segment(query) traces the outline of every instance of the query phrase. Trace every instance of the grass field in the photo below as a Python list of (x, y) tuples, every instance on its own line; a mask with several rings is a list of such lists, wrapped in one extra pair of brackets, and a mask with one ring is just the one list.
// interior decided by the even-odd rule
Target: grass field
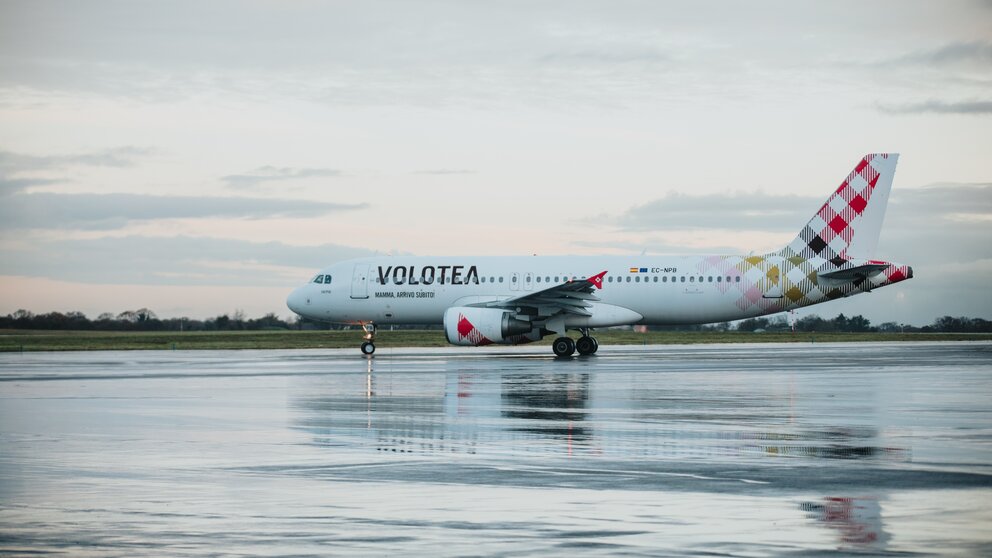
[[(228, 332), (127, 332), (0, 330), (0, 352), (35, 351), (133, 350), (280, 349), (333, 348), (359, 348), (362, 334), (358, 329), (349, 331), (244, 331)], [(640, 333), (618, 330), (604, 330), (595, 334), (601, 345), (684, 344), (713, 343), (798, 342), (925, 341), (992, 341), (992, 334), (896, 333), (785, 333), (771, 332), (759, 333), (737, 332), (654, 332)], [(379, 349), (394, 347), (431, 347), (447, 345), (442, 331), (401, 330), (397, 331), (380, 330), (376, 343)], [(548, 337), (539, 344), (550, 344), (552, 338)]]

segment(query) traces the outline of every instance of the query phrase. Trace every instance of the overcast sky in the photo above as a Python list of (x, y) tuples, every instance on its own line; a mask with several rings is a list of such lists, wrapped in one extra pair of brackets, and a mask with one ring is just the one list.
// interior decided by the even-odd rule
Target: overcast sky
[(873, 320), (925, 324), (944, 314), (992, 317), (992, 37), (992, 1), (782, 2), (260, 2), (4, 1), (0, 3), (0, 310), (116, 312), (148, 306), (162, 316), (207, 317), (242, 309), (251, 317), (271, 311), (287, 317), (286, 294), (326, 264), (367, 253), (437, 255), (738, 253), (776, 249), (789, 242), (865, 152), (901, 152), (878, 257), (913, 265), (916, 279), (866, 295), (804, 310), (801, 314), (863, 314)]

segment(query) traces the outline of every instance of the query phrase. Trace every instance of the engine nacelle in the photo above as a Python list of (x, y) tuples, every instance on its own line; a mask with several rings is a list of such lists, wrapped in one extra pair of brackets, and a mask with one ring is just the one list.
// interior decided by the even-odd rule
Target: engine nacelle
[(449, 343), (456, 345), (476, 346), (494, 344), (511, 344), (524, 343), (540, 339), (540, 332), (535, 330), (531, 322), (514, 318), (511, 312), (502, 309), (473, 307), (452, 307), (445, 312), (443, 321), (446, 338)]

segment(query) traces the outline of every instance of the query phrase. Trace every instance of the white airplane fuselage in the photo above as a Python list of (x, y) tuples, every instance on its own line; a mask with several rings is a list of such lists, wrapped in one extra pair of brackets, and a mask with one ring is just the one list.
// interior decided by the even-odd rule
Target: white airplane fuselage
[[(795, 296), (792, 268), (799, 270), (804, 281), (810, 272), (830, 264), (825, 260), (804, 260), (799, 266), (776, 256), (573, 256), (524, 256), (516, 257), (371, 257), (346, 261), (323, 268), (317, 276), (332, 278), (329, 284), (311, 282), (297, 289), (289, 296), (288, 305), (296, 313), (315, 320), (340, 323), (415, 324), (441, 324), (447, 309), (520, 296), (571, 280), (582, 280), (606, 269), (602, 290), (597, 291), (598, 302), (591, 302), (592, 316), (568, 316), (564, 324), (570, 328), (641, 324), (648, 325), (696, 324), (729, 321), (785, 311), (834, 298), (825, 293), (823, 297)], [(845, 297), (889, 284), (883, 272), (873, 281), (831, 285)], [(891, 264), (894, 272), (905, 266)]]

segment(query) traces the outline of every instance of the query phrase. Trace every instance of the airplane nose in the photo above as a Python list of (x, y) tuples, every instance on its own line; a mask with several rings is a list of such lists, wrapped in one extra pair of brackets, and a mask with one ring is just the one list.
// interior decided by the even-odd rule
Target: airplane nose
[(303, 289), (297, 288), (289, 295), (286, 302), (289, 309), (295, 313), (301, 315), (304, 306), (303, 299), (304, 295), (301, 291)]

